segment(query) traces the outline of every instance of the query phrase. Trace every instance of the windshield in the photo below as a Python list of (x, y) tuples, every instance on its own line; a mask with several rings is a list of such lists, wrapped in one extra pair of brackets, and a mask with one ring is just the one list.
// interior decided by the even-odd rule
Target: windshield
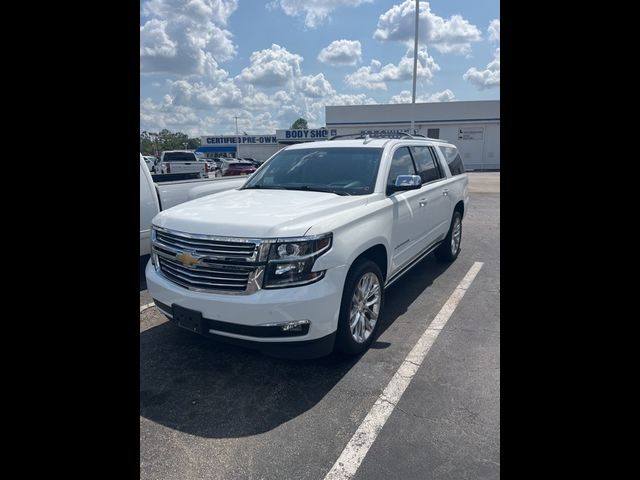
[(329, 192), (341, 195), (363, 195), (372, 193), (375, 187), (375, 183), (382, 152), (382, 148), (309, 148), (289, 150), (284, 150), (278, 153), (267, 163), (263, 165), (245, 185), (244, 189), (254, 188), (304, 190)]
[(188, 152), (165, 152), (163, 159), (164, 162), (192, 162), (197, 161), (195, 154)]

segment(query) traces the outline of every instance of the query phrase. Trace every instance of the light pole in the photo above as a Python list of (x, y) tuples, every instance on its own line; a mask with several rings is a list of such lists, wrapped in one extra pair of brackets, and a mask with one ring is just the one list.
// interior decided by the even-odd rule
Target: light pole
[[(416, 92), (417, 67), (418, 51), (418, 34), (419, 12), (419, 0), (416, 0), (415, 11), (416, 9), (415, 18), (414, 47), (413, 79), (412, 104), (415, 104)], [(415, 128), (414, 119), (415, 107), (412, 107), (411, 114), (411, 134), (413, 135)]]
[(156, 158), (159, 158), (158, 138), (158, 134), (156, 133), (149, 134), (154, 136), (154, 141), (156, 154)]

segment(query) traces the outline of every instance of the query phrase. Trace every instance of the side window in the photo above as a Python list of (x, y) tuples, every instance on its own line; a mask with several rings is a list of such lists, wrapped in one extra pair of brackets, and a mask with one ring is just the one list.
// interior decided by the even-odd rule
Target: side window
[(441, 172), (431, 151), (427, 146), (413, 146), (412, 149), (414, 156), (422, 181), (423, 184), (437, 180), (442, 178)]
[(452, 175), (459, 175), (465, 173), (465, 168), (459, 153), (455, 147), (438, 146), (444, 155)]
[(417, 175), (415, 167), (409, 151), (408, 147), (401, 147), (396, 150), (393, 156), (387, 182), (388, 186), (396, 184), (394, 183), (398, 175)]

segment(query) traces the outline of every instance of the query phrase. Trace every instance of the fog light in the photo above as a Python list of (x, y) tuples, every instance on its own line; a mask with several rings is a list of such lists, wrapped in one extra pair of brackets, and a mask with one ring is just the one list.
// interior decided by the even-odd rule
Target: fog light
[(310, 320), (298, 320), (300, 321), (295, 321), (289, 322), (285, 324), (280, 325), (281, 330), (284, 331), (290, 331), (294, 332), (301, 331), (303, 330), (303, 326), (311, 324)]

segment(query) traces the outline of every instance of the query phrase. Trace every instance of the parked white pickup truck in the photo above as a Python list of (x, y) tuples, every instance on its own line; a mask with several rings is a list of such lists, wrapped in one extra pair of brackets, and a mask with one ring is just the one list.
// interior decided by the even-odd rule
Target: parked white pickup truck
[(384, 304), (385, 289), (432, 251), (443, 261), (451, 262), (458, 256), (462, 235), (462, 220), (468, 205), (468, 181), (457, 147), (445, 141), (406, 136), (400, 139), (369, 139), (335, 140), (293, 145), (277, 152), (240, 188), (184, 203), (160, 213), (153, 219), (151, 259), (146, 270), (147, 287), (158, 308), (178, 326), (214, 338), (251, 347), (279, 356), (311, 358), (328, 354), (335, 348), (350, 355), (364, 352), (375, 338)]
[(160, 211), (190, 200), (214, 193), (240, 187), (246, 182), (247, 178), (228, 178), (180, 181), (161, 183), (154, 183), (144, 158), (140, 154), (140, 256), (149, 255), (151, 250), (150, 241), (151, 222), (154, 216)]
[(204, 178), (208, 177), (208, 163), (199, 161), (199, 160), (193, 151), (187, 150), (170, 150), (161, 152), (160, 161), (159, 173), (168, 174), (198, 173), (200, 178)]

